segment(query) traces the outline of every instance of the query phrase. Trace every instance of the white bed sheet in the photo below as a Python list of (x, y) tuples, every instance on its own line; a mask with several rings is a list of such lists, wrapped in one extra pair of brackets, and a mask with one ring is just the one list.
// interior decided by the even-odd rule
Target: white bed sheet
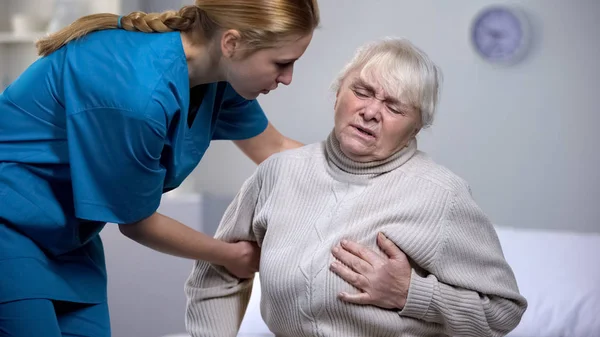
[(516, 229), (498, 227), (497, 231), (504, 250), (505, 257), (513, 269), (521, 292), (527, 298), (529, 306), (520, 324), (509, 336), (514, 337), (600, 337), (600, 234), (582, 234), (566, 232)]

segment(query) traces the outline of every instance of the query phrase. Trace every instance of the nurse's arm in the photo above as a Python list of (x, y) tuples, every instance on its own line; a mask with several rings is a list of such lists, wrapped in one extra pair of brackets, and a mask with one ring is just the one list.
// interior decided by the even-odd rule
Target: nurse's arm
[(263, 132), (256, 136), (245, 140), (235, 140), (234, 142), (242, 151), (245, 154), (253, 161), (257, 164), (259, 164), (273, 154), (286, 150), (300, 147), (305, 145), (281, 134), (270, 122), (267, 127)]
[(201, 260), (225, 267), (233, 274), (240, 278), (249, 278), (257, 271), (260, 252), (256, 244), (248, 242), (229, 243), (213, 238), (195, 230), (171, 218), (159, 213), (155, 213), (149, 217), (136, 223), (119, 225), (120, 232), (129, 238), (151, 249), (174, 256), (196, 260)]

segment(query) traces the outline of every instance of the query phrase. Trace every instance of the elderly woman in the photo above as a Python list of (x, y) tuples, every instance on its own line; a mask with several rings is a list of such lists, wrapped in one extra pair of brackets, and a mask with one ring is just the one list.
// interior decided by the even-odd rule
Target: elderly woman
[[(260, 247), (261, 311), (266, 324), (275, 335), (289, 337), (312, 336), (342, 337), (363, 336), (375, 337), (410, 336), (503, 336), (516, 327), (526, 308), (526, 300), (520, 295), (512, 270), (505, 260), (492, 224), (473, 199), (467, 183), (417, 149), (416, 134), (432, 122), (439, 92), (440, 72), (425, 54), (406, 40), (386, 39), (363, 46), (336, 81), (335, 126), (326, 141), (274, 155), (264, 162), (246, 182), (224, 215), (216, 236), (225, 241), (256, 241)], [(244, 314), (251, 290), (252, 280), (238, 280), (221, 267), (198, 260), (186, 284), (186, 293), (189, 300), (186, 321), (191, 336), (235, 336)], [(376, 254), (377, 242), (388, 255)]]

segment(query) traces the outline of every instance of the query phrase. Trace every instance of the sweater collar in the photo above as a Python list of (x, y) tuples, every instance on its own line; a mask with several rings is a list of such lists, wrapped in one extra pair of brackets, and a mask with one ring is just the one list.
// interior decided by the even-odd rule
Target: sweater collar
[(325, 151), (329, 162), (341, 170), (354, 175), (377, 175), (386, 173), (399, 167), (409, 160), (416, 152), (417, 148), (417, 141), (413, 138), (406, 147), (395, 153), (391, 156), (383, 160), (367, 162), (357, 162), (347, 157), (342, 151), (338, 140), (333, 131), (329, 135), (326, 141)]

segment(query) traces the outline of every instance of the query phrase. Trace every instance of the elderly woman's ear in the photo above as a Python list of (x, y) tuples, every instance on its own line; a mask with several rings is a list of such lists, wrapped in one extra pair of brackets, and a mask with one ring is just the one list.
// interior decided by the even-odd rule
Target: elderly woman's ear
[(340, 94), (341, 88), (338, 88), (336, 92), (334, 106), (334, 112), (337, 108), (337, 107), (339, 99), (338, 99)]
[(417, 136), (417, 135), (420, 131), (421, 130), (421, 126), (420, 126), (416, 128), (415, 128), (412, 136), (413, 138)]

